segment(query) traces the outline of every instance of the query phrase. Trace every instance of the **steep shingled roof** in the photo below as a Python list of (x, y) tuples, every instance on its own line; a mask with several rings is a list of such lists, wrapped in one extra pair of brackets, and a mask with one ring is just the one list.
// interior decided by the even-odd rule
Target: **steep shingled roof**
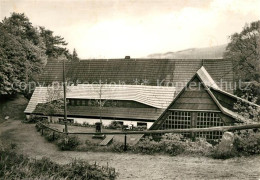
[[(123, 83), (131, 85), (142, 84), (151, 86), (164, 85), (171, 83), (177, 88), (177, 91), (182, 89), (190, 79), (197, 71), (203, 65), (215, 82), (219, 82), (222, 77), (222, 81), (233, 82), (233, 77), (232, 62), (228, 60), (218, 59), (211, 59), (207, 60), (197, 59), (95, 59), (91, 60), (82, 60), (77, 63), (66, 62), (66, 77), (68, 81), (83, 83), (90, 83), (97, 82), (101, 79), (104, 82)], [(40, 78), (40, 83), (43, 85), (49, 84), (55, 81), (62, 81), (62, 62), (52, 60), (48, 62)], [(232, 90), (228, 91), (232, 93)]]

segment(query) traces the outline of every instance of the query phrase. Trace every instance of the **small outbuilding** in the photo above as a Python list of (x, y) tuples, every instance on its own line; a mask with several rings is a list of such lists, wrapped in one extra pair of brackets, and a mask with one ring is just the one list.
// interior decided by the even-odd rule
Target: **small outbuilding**
[[(154, 123), (149, 130), (181, 129), (194, 128), (204, 128), (218, 126), (226, 126), (233, 125), (236, 123), (242, 123), (246, 121), (244, 117), (240, 115), (235, 111), (233, 107), (236, 102), (240, 100), (246, 103), (250, 104), (256, 108), (260, 108), (260, 106), (238, 97), (221, 89), (217, 84), (212, 78), (203, 66), (195, 73), (195, 74), (190, 80), (187, 84), (178, 94), (167, 108)], [(183, 133), (184, 136), (195, 137), (202, 137), (208, 140), (214, 140), (222, 138), (222, 132), (218, 131), (212, 132), (188, 133)]]

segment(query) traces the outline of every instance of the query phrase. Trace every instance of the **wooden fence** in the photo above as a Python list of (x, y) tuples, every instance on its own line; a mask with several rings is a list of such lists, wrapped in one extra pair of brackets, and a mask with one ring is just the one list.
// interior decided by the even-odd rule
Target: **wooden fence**
[[(260, 128), (260, 124), (248, 124), (246, 125), (227, 126), (212, 127), (206, 128), (196, 128), (182, 129), (178, 129), (160, 130), (155, 130), (137, 131), (131, 131), (113, 132), (103, 132), (99, 133), (95, 132), (70, 132), (67, 134), (76, 135), (109, 135), (114, 134), (112, 135), (119, 134), (123, 135), (132, 134), (155, 134), (174, 133), (183, 133), (187, 132), (187, 133), (206, 132), (214, 132), (219, 131), (223, 132), (230, 131), (242, 130), (251, 129), (256, 129)], [(39, 122), (38, 124), (43, 127), (58, 133), (65, 133), (60, 131), (56, 129), (54, 129), (46, 125)]]
[[(188, 133), (207, 132), (214, 132), (219, 131), (223, 132), (230, 131), (242, 130), (253, 129), (258, 129), (260, 128), (260, 124), (247, 124), (247, 125), (227, 126), (214, 127), (204, 128), (200, 128), (180, 129), (160, 130), (156, 130), (136, 131), (132, 131), (112, 132), (104, 132), (100, 133), (92, 132), (76, 132), (74, 133), (70, 132), (66, 135), (112, 135), (110, 134), (117, 135), (125, 135), (124, 140), (124, 149), (126, 152), (127, 148), (127, 135), (130, 134), (155, 134), (174, 133), (183, 133), (187, 132)], [(55, 137), (54, 134), (56, 133), (60, 133), (65, 134), (66, 133), (50, 127), (40, 122), (38, 122), (39, 127), (40, 126), (42, 134), (43, 136), (43, 130), (46, 129), (53, 131), (53, 138)]]

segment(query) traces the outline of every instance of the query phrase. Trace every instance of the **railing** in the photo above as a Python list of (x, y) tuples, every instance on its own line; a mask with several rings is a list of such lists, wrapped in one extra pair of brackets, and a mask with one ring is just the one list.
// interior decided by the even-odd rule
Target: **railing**
[[(66, 134), (79, 135), (84, 135), (82, 134), (89, 135), (100, 135), (105, 134), (103, 135), (120, 134), (122, 135), (127, 134), (154, 134), (173, 133), (182, 133), (186, 132), (190, 133), (203, 132), (212, 132), (219, 131), (223, 132), (228, 131), (242, 130), (249, 129), (256, 129), (260, 128), (260, 124), (249, 124), (245, 125), (227, 126), (212, 127), (206, 128), (196, 128), (182, 129), (178, 129), (160, 130), (154, 130), (138, 131), (134, 131), (112, 132), (103, 132), (99, 133), (95, 132), (69, 132)], [(56, 129), (54, 129), (44, 124), (39, 122), (40, 123), (37, 123), (46, 128), (56, 132), (59, 133), (64, 133), (65, 135), (65, 132), (62, 132)]]
[[(230, 131), (242, 130), (251, 129), (256, 129), (260, 128), (260, 124), (249, 124), (245, 125), (227, 126), (214, 127), (204, 128), (199, 128), (179, 129), (159, 130), (134, 131), (112, 132), (104, 132), (100, 133), (94, 132), (68, 132), (67, 135), (112, 135), (110, 134), (117, 135), (125, 135), (124, 142), (124, 149), (125, 151), (127, 147), (127, 143), (126, 140), (127, 140), (126, 136), (129, 134), (155, 134), (174, 133), (183, 133), (188, 132), (188, 133), (207, 132), (212, 132), (219, 131), (223, 132)], [(40, 122), (38, 122), (38, 126), (39, 124), (42, 131), (42, 135), (43, 133), (43, 129), (45, 128), (50, 130), (53, 131), (53, 138), (55, 132), (58, 133), (66, 134), (66, 133), (50, 127)]]
[[(40, 127), (42, 131), (44, 128), (48, 129), (54, 132), (57, 132), (57, 133), (65, 133), (53, 128), (52, 128), (40, 122), (36, 123), (42, 127)], [(43, 128), (43, 127), (45, 127)]]

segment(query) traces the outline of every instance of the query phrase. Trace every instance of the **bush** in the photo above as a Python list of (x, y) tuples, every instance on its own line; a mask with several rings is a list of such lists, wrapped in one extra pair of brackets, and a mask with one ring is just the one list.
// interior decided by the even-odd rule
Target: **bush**
[(234, 146), (236, 147), (237, 151), (243, 154), (244, 155), (249, 155), (260, 154), (260, 132), (254, 132), (253, 130), (250, 130), (246, 131), (242, 131), (242, 133), (236, 134), (235, 135), (235, 139)]
[(77, 150), (86, 151), (98, 151), (98, 149), (103, 148), (99, 146), (99, 144), (91, 142), (91, 141), (87, 139), (85, 142), (85, 146), (80, 148), (80, 149)]
[[(78, 146), (80, 145), (80, 141), (78, 137), (76, 136), (69, 136), (59, 133), (55, 132), (53, 135), (53, 131), (50, 130), (46, 128), (44, 128), (43, 135), (47, 141), (51, 142), (56, 141), (58, 146), (61, 150), (73, 150)], [(38, 124), (36, 124), (35, 128), (36, 126), (37, 131), (40, 131), (41, 129), (40, 125)]]
[(12, 150), (15, 149), (16, 149), (17, 145), (16, 143), (12, 143), (11, 142), (10, 147)]
[(48, 121), (48, 119), (38, 116), (31, 116), (31, 117), (23, 122), (28, 123), (33, 123), (31, 124), (39, 122), (47, 123)]
[(213, 157), (215, 159), (228, 159), (234, 157), (238, 155), (238, 153), (235, 147), (233, 146), (234, 147), (228, 150), (224, 150), (224, 152), (222, 148), (221, 150), (218, 145), (214, 147), (211, 153), (211, 157)]
[(183, 143), (181, 139), (183, 138), (181, 135), (177, 134), (173, 134), (169, 133), (171, 134), (167, 134), (162, 137), (161, 141), (155, 141), (151, 138), (146, 138), (142, 141), (141, 141), (136, 145), (132, 147), (131, 147), (132, 152), (147, 154), (164, 153), (164, 154), (177, 155), (184, 151), (184, 141)]
[(195, 139), (197, 140), (193, 142), (190, 140), (186, 140), (185, 143), (185, 148), (183, 153), (191, 155), (197, 155), (210, 156), (213, 149), (213, 146), (209, 143), (207, 142), (205, 138), (198, 138), (200, 139)]
[(35, 126), (38, 133), (41, 129), (41, 128), (39, 124), (37, 123)]
[(73, 150), (78, 146), (81, 144), (79, 138), (76, 136), (70, 136), (64, 135), (59, 139), (57, 144), (60, 149), (63, 150)]
[(113, 121), (106, 127), (109, 129), (115, 129), (122, 128), (122, 126), (119, 122), (115, 121)]
[[(185, 139), (182, 135), (178, 134), (165, 134), (161, 139), (160, 141), (156, 141), (151, 137), (147, 137), (133, 146), (127, 146), (127, 152), (146, 154), (156, 154), (156, 153), (172, 155), (173, 156), (184, 153), (185, 154), (206, 155), (210, 155), (211, 150), (213, 149), (211, 144), (210, 144), (204, 139), (198, 139), (197, 141), (193, 142), (189, 139)], [(80, 148), (81, 151), (92, 151), (113, 152), (120, 153), (124, 152), (124, 143), (113, 142), (111, 145), (107, 146), (98, 146), (100, 145), (94, 143), (89, 140), (85, 141), (86, 146)]]
[[(103, 150), (114, 152), (120, 153), (124, 152), (124, 144), (122, 143), (117, 143), (115, 142), (109, 146), (105, 149)], [(129, 145), (128, 147), (127, 145), (127, 150), (131, 150)]]
[(44, 136), (46, 140), (50, 142), (58, 140), (61, 136), (61, 135), (62, 134), (56, 133), (52, 131), (47, 130), (47, 132), (45, 129), (44, 134)]
[(114, 168), (108, 167), (99, 166), (95, 164), (91, 165), (86, 162), (77, 160), (69, 164), (61, 165), (54, 162), (47, 158), (43, 158), (38, 160), (36, 159), (31, 160), (27, 156), (19, 155), (12, 151), (7, 149), (2, 149), (4, 150), (0, 150), (0, 175), (1, 179), (102, 179), (100, 180), (109, 179), (115, 179), (119, 173), (116, 173)]
[(87, 122), (83, 122), (82, 126), (83, 125), (85, 127), (89, 127), (91, 125)]

